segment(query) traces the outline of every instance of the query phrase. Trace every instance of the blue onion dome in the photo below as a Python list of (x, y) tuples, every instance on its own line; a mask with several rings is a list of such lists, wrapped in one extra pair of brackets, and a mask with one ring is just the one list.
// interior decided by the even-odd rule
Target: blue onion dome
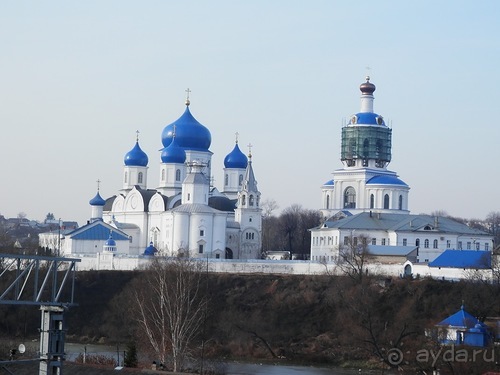
[(174, 132), (178, 145), (186, 150), (191, 150), (208, 151), (211, 144), (211, 135), (209, 130), (195, 119), (189, 109), (190, 100), (186, 100), (186, 109), (182, 116), (172, 124), (168, 125), (163, 129), (162, 136), (162, 143), (165, 148), (169, 146), (172, 141)]
[(98, 191), (94, 198), (92, 198), (89, 202), (90, 205), (93, 206), (104, 206), (106, 202), (100, 195)]
[(177, 144), (176, 136), (174, 136), (171, 143), (166, 147), (162, 151), (161, 155), (161, 159), (163, 163), (184, 163), (186, 159), (186, 153), (184, 149)]
[(225, 168), (235, 168), (246, 169), (248, 164), (248, 159), (246, 155), (241, 151), (238, 145), (238, 141), (236, 141), (235, 145), (232, 151), (226, 156), (224, 160), (224, 164)]
[(150, 242), (149, 246), (145, 249), (144, 254), (144, 255), (148, 255), (151, 256), (155, 254), (155, 253), (159, 251), (154, 247), (153, 242)]
[(144, 167), (147, 166), (148, 162), (148, 157), (146, 153), (141, 149), (137, 140), (135, 145), (133, 149), (126, 154), (124, 158), (124, 164), (127, 166), (140, 166)]
[(116, 242), (112, 237), (112, 233), (110, 233), (110, 235), (106, 242), (105, 241), (105, 246), (110, 247), (116, 247)]

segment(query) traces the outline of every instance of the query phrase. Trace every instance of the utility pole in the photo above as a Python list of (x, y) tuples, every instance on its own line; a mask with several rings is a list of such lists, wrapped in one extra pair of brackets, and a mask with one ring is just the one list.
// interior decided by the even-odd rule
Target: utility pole
[[(80, 259), (8, 254), (0, 254), (0, 258), (5, 267), (0, 274), (0, 285), (6, 285), (5, 289), (0, 290), (0, 304), (23, 305), (39, 306), (41, 311), (40, 342), (40, 357), (30, 361), (39, 361), (39, 375), (62, 375), (62, 365), (65, 358), (64, 346), (65, 342), (65, 334), (64, 313), (69, 307), (76, 306), (74, 299), (74, 294), (76, 263), (81, 261)], [(26, 286), (32, 284), (32, 295), (25, 291)], [(0, 365), (6, 365), (13, 361), (0, 361)]]

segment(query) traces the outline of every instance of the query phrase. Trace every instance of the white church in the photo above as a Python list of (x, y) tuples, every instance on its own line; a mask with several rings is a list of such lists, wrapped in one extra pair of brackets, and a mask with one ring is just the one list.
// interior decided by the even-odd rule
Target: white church
[[(493, 237), (489, 234), (453, 220), (449, 218), (409, 214), (409, 185), (399, 178), (396, 172), (387, 169), (392, 157), (391, 152), (392, 129), (388, 127), (383, 117), (374, 112), (374, 98), (375, 86), (367, 76), (366, 81), (360, 85), (361, 97), (361, 107), (358, 113), (352, 115), (348, 123), (341, 128), (341, 161), (344, 167), (333, 171), (332, 176), (321, 188), (321, 211), (325, 220), (319, 227), (311, 229), (311, 261), (334, 262), (338, 257), (340, 248), (356, 241), (361, 236), (368, 241), (370, 253), (379, 260), (385, 258), (385, 262), (404, 263), (407, 259), (414, 263), (423, 263), (431, 265), (441, 256), (453, 250), (452, 256), (447, 256), (445, 264), (439, 260), (435, 263), (442, 267), (454, 263), (462, 265), (475, 259), (479, 262), (488, 257), (493, 249)], [(473, 251), (482, 251), (486, 257), (477, 256)], [(465, 258), (461, 264), (458, 258)]]
[(148, 188), (149, 156), (140, 148), (138, 136), (134, 146), (124, 157), (121, 187), (116, 195), (103, 200), (98, 189), (96, 196), (90, 200), (91, 217), (87, 224), (75, 230), (64, 233), (58, 241), (53, 240), (59, 233), (47, 233), (40, 235), (40, 246), (55, 250), (62, 256), (88, 256), (104, 253), (127, 257), (147, 255), (178, 256), (221, 259), (260, 259), (262, 224), (259, 192), (253, 169), (251, 150), (247, 156), (239, 149), (237, 137), (233, 150), (224, 158), (224, 183), (221, 191), (211, 185), (212, 170), (211, 133), (207, 128), (195, 119), (190, 110), (189, 89), (185, 111), (178, 119), (164, 128), (161, 134), (162, 150), (158, 161), (159, 187)]

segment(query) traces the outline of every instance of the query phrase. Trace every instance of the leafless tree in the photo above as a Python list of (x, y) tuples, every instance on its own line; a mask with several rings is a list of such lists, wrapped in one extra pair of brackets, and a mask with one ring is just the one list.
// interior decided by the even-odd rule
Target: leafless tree
[(370, 257), (370, 253), (368, 248), (369, 238), (365, 235), (361, 235), (356, 237), (352, 236), (346, 238), (346, 243), (339, 246), (339, 254), (336, 261), (340, 271), (356, 281), (361, 282), (368, 270), (366, 266)]
[(190, 355), (194, 340), (202, 328), (205, 319), (208, 298), (206, 294), (205, 283), (204, 263), (186, 258), (174, 258), (168, 259), (156, 258), (145, 272), (134, 292), (134, 300), (136, 307), (136, 317), (148, 342), (158, 358), (164, 364), (170, 359), (173, 371), (181, 371), (186, 360)]

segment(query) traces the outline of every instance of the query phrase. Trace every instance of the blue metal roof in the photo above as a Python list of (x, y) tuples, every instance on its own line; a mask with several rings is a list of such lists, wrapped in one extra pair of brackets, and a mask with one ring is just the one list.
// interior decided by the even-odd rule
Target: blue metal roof
[(323, 184), (323, 186), (333, 186), (334, 184), (334, 180), (332, 179), (328, 181)]
[[(385, 126), (385, 123), (382, 117), (382, 116), (372, 112), (361, 112), (356, 114), (357, 119), (356, 120), (356, 124), (367, 125), (374, 125)], [(380, 118), (382, 119), (382, 124), (380, 124), (376, 121)]]
[(226, 156), (224, 160), (224, 164), (225, 168), (233, 168), (246, 169), (248, 164), (248, 159), (246, 155), (241, 151), (237, 143), (236, 143), (232, 151)]
[(464, 328), (474, 328), (478, 323), (480, 326), (484, 326), (484, 323), (481, 322), (471, 314), (464, 310), (463, 305), (460, 310), (454, 314), (437, 324), (437, 326), (448, 326)]
[(371, 184), (384, 185), (395, 185), (408, 186), (407, 184), (395, 176), (385, 175), (378, 175), (380, 176), (375, 176), (369, 179), (366, 183), (367, 185)]
[(96, 195), (96, 196), (89, 201), (89, 204), (93, 206), (104, 206), (106, 202), (100, 195), (98, 191)]
[(186, 153), (184, 149), (177, 144), (175, 137), (173, 137), (172, 142), (166, 147), (162, 151), (161, 155), (161, 159), (163, 163), (184, 163), (186, 159)]
[(110, 237), (110, 232), (114, 240), (129, 240), (128, 236), (122, 234), (122, 232), (117, 230), (112, 227), (108, 226), (101, 222), (96, 222), (82, 227), (74, 231), (74, 235), (69, 234), (73, 240), (100, 240), (107, 241)]
[(208, 151), (211, 144), (211, 135), (209, 130), (195, 119), (191, 113), (187, 105), (185, 111), (183, 114), (178, 120), (164, 128), (162, 134), (162, 142), (164, 147), (168, 147), (172, 141), (174, 131), (178, 145), (182, 147), (186, 150), (195, 150)]
[(146, 248), (143, 255), (152, 256), (157, 252), (159, 251), (154, 247), (153, 242), (150, 242), (149, 246)]
[(126, 154), (124, 158), (124, 164), (127, 166), (147, 166), (148, 162), (148, 157), (146, 153), (140, 148), (138, 141), (137, 141), (133, 149)]
[(433, 261), (429, 263), (429, 267), (437, 267), (460, 268), (485, 269), (491, 268), (491, 251), (467, 250), (446, 250)]

